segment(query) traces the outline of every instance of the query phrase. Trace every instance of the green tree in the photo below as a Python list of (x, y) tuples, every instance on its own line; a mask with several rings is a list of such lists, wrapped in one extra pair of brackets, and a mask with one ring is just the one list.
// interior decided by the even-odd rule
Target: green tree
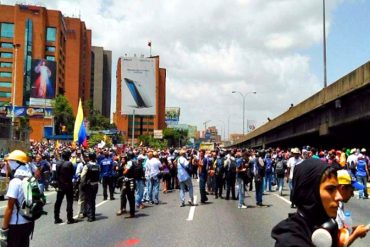
[(168, 146), (182, 146), (186, 144), (187, 142), (187, 140), (188, 130), (179, 129), (169, 128), (165, 128), (163, 131), (163, 137), (166, 141), (167, 139)]
[(149, 134), (147, 135), (142, 135), (138, 137), (139, 143), (142, 143), (143, 146), (148, 146), (155, 149), (163, 149), (167, 147), (167, 140), (164, 140), (154, 139), (153, 135), (149, 135)]
[(111, 124), (110, 121), (110, 119), (104, 116), (97, 110), (93, 108), (93, 102), (90, 100), (89, 100), (85, 102), (85, 106), (87, 107), (88, 114), (89, 113), (87, 118), (90, 124), (90, 129), (93, 130), (101, 130), (112, 129), (116, 129), (116, 128), (115, 124)]
[(60, 134), (60, 126), (65, 125), (69, 134), (73, 133), (75, 117), (74, 117), (72, 108), (70, 103), (67, 98), (63, 95), (59, 94), (54, 100), (52, 104), (54, 109), (55, 129), (56, 129), (58, 134)]

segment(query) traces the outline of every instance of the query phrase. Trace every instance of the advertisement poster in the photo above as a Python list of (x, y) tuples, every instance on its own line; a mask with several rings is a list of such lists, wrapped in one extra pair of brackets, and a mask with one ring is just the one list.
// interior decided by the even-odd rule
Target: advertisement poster
[(250, 132), (256, 129), (256, 121), (254, 120), (247, 120), (247, 132)]
[(173, 125), (178, 124), (180, 115), (180, 108), (178, 107), (166, 107), (165, 112), (165, 121), (167, 125)]
[(31, 70), (31, 89), (30, 102), (30, 106), (51, 106), (51, 101), (55, 98), (56, 78), (56, 64), (54, 61), (50, 61), (43, 59), (32, 59)]
[(122, 63), (122, 72), (121, 76), (122, 80), (121, 84), (122, 100), (121, 110), (122, 114), (127, 115), (132, 115), (135, 109), (135, 115), (156, 115), (156, 91), (155, 68), (155, 59), (150, 58), (125, 57), (121, 59)]
[[(16, 106), (14, 110), (15, 114), (15, 117), (23, 117), (27, 116), (31, 118), (41, 118), (43, 117), (48, 118), (52, 118), (53, 116), (53, 109), (51, 108), (46, 108), (26, 107), (21, 106), (23, 107)], [(7, 107), (7, 117), (12, 117), (12, 107)]]

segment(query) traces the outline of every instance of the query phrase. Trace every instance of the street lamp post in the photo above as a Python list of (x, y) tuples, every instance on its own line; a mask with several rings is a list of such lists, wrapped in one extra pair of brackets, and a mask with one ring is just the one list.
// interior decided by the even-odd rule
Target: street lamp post
[(247, 95), (250, 94), (256, 94), (256, 92), (255, 91), (251, 92), (248, 92), (244, 94), (238, 91), (232, 91), (232, 93), (238, 93), (242, 96), (243, 102), (243, 137), (245, 133), (244, 129), (245, 125), (245, 100)]
[(12, 111), (11, 130), (11, 134), (10, 132), (11, 139), (14, 139), (15, 135), (14, 136), (15, 130), (15, 107), (16, 91), (16, 87), (17, 77), (16, 79), (17, 71), (17, 52), (20, 45), (20, 44), (15, 43), (17, 44), (13, 44), (14, 52), (14, 60), (13, 65), (14, 63), (13, 80), (12, 101)]
[(326, 53), (326, 31), (325, 14), (325, 0), (323, 0), (323, 56), (324, 74), (324, 88), (328, 87), (327, 86), (327, 70)]

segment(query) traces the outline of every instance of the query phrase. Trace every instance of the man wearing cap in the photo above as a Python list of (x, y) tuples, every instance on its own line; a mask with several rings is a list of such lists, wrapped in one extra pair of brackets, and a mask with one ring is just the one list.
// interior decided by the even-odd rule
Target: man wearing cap
[(356, 181), (356, 179), (351, 177), (350, 173), (346, 170), (337, 170), (338, 187), (338, 191), (341, 195), (343, 199), (339, 204), (336, 220), (338, 224), (338, 228), (341, 229), (345, 228), (350, 231), (352, 231), (347, 241), (344, 246), (349, 246), (359, 237), (363, 238), (369, 230), (369, 227), (362, 225), (357, 226), (352, 229), (348, 229), (348, 225), (346, 221), (344, 211), (345, 213), (344, 207), (344, 203), (347, 203), (353, 195), (354, 188), (358, 190), (365, 189), (363, 185)]
[(301, 157), (300, 156), (300, 152), (299, 148), (295, 147), (297, 148), (292, 148), (291, 151), (292, 157), (290, 157), (287, 163), (288, 172), (287, 170), (288, 177), (287, 180), (290, 190), (290, 194), (291, 208), (295, 208), (295, 206), (293, 202), (292, 201), (292, 193), (293, 185), (292, 187), (293, 174), (295, 166), (299, 164), (303, 161)]

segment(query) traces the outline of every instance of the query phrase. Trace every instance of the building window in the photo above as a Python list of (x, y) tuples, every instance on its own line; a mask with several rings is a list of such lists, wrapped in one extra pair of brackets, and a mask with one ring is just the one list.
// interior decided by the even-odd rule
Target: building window
[(9, 92), (0, 92), (0, 97), (9, 98), (11, 97), (11, 93)]
[(12, 63), (10, 62), (0, 62), (0, 67), (3, 68), (11, 68), (12, 67)]
[(0, 57), (3, 58), (13, 58), (13, 54), (12, 53), (4, 52), (0, 52)]
[(9, 82), (0, 82), (0, 87), (11, 88), (12, 86), (13, 85)]
[(55, 61), (55, 57), (53, 56), (46, 56), (46, 60), (53, 61)]
[(55, 52), (55, 47), (53, 46), (46, 46), (45, 51), (48, 52)]
[(1, 48), (13, 48), (13, 44), (12, 43), (2, 42), (1, 44)]
[(54, 42), (56, 41), (56, 28), (52, 27), (47, 27), (46, 38), (47, 41)]
[(13, 77), (12, 76), (12, 73), (10, 72), (0, 72), (0, 77), (9, 78)]
[(14, 36), (14, 24), (12, 23), (1, 23), (0, 30), (0, 36), (4, 38), (13, 38)]

